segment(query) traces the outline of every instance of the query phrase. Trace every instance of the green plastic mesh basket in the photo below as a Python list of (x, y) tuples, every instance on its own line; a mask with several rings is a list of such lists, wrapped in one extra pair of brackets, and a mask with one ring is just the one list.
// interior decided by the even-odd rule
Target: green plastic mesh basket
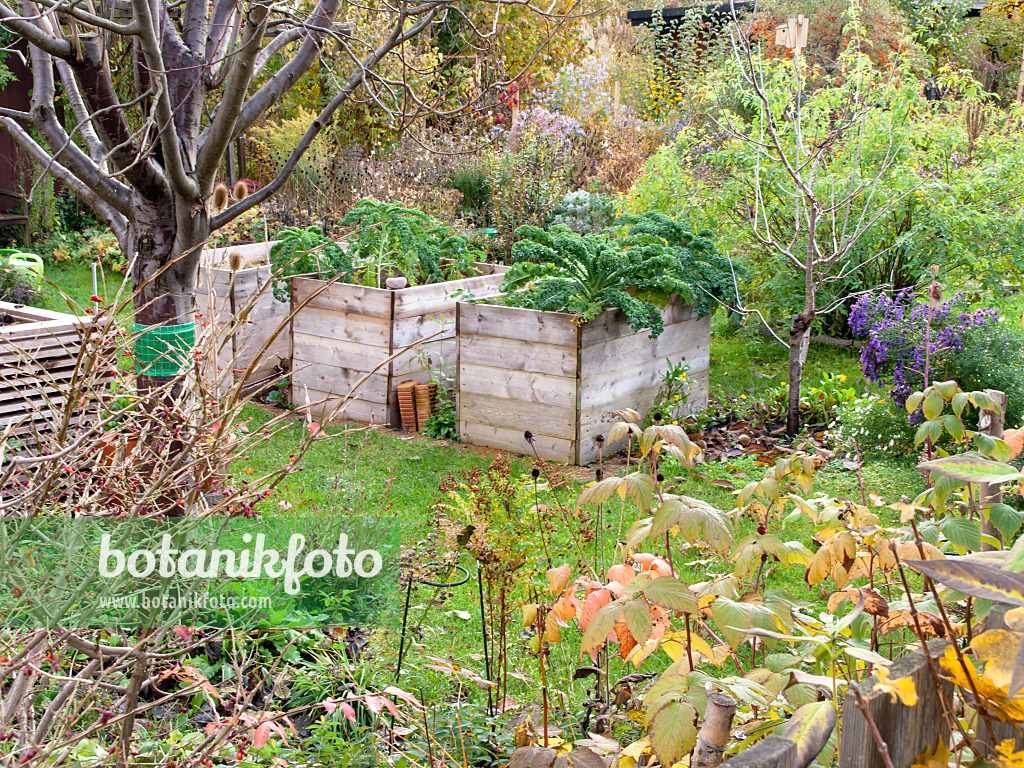
[(145, 326), (136, 323), (134, 327), (137, 335), (134, 352), (136, 371), (139, 375), (158, 376), (173, 376), (190, 367), (190, 356), (195, 344), (195, 323), (175, 325)]

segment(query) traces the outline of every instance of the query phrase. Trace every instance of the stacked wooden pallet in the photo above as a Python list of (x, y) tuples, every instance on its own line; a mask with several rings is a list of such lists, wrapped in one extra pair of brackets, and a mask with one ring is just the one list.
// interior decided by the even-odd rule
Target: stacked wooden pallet
[[(0, 317), (6, 321), (0, 328), (0, 430), (15, 424), (9, 435), (29, 441), (37, 435), (50, 432), (63, 420), (66, 398), (77, 369), (84, 336), (92, 319), (4, 302), (0, 302)], [(80, 420), (82, 414), (74, 414), (70, 421)]]

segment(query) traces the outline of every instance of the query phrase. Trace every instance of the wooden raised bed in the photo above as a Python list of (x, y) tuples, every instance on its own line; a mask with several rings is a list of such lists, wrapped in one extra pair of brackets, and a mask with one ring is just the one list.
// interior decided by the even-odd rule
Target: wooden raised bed
[[(89, 316), (82, 317), (4, 302), (0, 302), (0, 315), (6, 322), (0, 326), (0, 429), (16, 424), (10, 435), (31, 442), (36, 435), (51, 432), (56, 422), (62, 418), (68, 389), (75, 373), (84, 335), (93, 318)], [(82, 418), (79, 413), (70, 421), (75, 422)]]
[[(702, 410), (707, 406), (710, 353), (710, 316), (696, 317), (692, 307), (675, 298), (662, 312), (666, 330), (654, 340), (649, 331), (633, 332), (621, 310), (607, 310), (592, 321), (577, 326), (573, 315), (483, 304), (458, 303), (458, 420), (462, 441), (531, 455), (534, 449), (542, 458), (586, 465), (599, 457), (596, 436), (607, 432), (616, 410), (631, 408), (644, 413), (654, 403), (668, 361), (688, 363), (691, 388), (686, 412)], [(534, 435), (532, 449), (523, 436), (528, 429)]]
[[(206, 373), (208, 380), (215, 383), (218, 391), (222, 393), (243, 380), (245, 372), (268, 340), (282, 325), (290, 311), (289, 302), (280, 302), (274, 298), (269, 261), (269, 251), (274, 242), (208, 249), (202, 255), (196, 299), (197, 325), (205, 338), (204, 349), (209, 350), (212, 343), (218, 351), (216, 358), (207, 359)], [(261, 356), (246, 379), (246, 383), (257, 385), (262, 381), (280, 376), (287, 368), (290, 357), (290, 329), (285, 326)], [(233, 252), (238, 252), (248, 266), (233, 272), (228, 267), (228, 260)], [(237, 314), (238, 323), (231, 321)]]
[[(432, 370), (456, 363), (455, 318), (457, 292), (470, 293), (479, 299), (496, 295), (507, 267), (475, 263), (479, 275), (458, 280), (393, 290), (302, 278), (292, 278), (293, 307), (315, 295), (293, 319), (291, 392), (293, 406), (308, 408), (319, 416), (330, 413), (361, 379), (368, 377), (340, 417), (357, 421), (396, 425), (400, 424), (397, 388), (403, 381), (429, 382)], [(433, 341), (405, 351), (388, 364), (378, 368), (387, 358), (440, 331)], [(431, 367), (424, 367), (420, 359), (424, 353), (431, 358)]]

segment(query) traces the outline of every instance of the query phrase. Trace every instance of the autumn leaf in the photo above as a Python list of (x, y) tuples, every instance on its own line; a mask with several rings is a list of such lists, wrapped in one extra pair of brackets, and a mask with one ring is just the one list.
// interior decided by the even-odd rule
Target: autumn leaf
[(917, 704), (918, 698), (913, 679), (908, 677), (900, 678), (894, 680), (889, 678), (889, 670), (883, 666), (877, 666), (874, 670), (874, 675), (878, 680), (872, 689), (872, 693), (879, 691), (888, 693), (893, 701), (899, 700), (906, 706), (912, 707)]
[(564, 591), (570, 583), (572, 578), (571, 566), (568, 564), (564, 564), (556, 568), (547, 569), (546, 575), (549, 587), (550, 594), (558, 594)]

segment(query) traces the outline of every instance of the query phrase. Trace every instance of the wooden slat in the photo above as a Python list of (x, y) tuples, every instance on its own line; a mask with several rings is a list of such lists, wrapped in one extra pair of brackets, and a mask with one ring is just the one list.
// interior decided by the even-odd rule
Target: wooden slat
[[(330, 366), (296, 362), (291, 372), (293, 388), (300, 390), (304, 386), (330, 395), (343, 397), (349, 394), (353, 387), (366, 375), (364, 372)], [(366, 381), (361, 385), (357, 393), (360, 398), (371, 402), (388, 403), (388, 376), (379, 374), (370, 374)]]
[[(610, 309), (600, 314), (593, 320), (585, 324), (581, 339), (581, 347), (585, 348), (619, 336), (623, 335), (623, 326), (630, 328), (623, 312), (617, 309)], [(672, 302), (661, 310), (663, 321), (666, 326), (690, 320), (693, 316), (692, 306), (684, 304), (675, 296)]]
[(387, 350), (390, 336), (390, 328), (388, 320), (383, 317), (376, 317), (351, 313), (343, 313), (317, 308), (306, 307), (296, 315), (293, 324), (293, 333), (305, 333), (330, 339), (358, 342)]
[(505, 338), (576, 347), (579, 330), (573, 322), (573, 316), (565, 313), (554, 313), (492, 305), (479, 305), (459, 302), (457, 306), (459, 317), (459, 332), (464, 334)]
[(487, 336), (478, 336), (460, 331), (458, 358), (462, 363), (482, 365), (492, 365), (498, 360), (503, 368), (572, 378), (576, 376), (577, 354), (575, 347)]
[(562, 377), (508, 370), (496, 367), (463, 364), (459, 364), (459, 383), (460, 391), (509, 399), (515, 399), (530, 403), (545, 404), (560, 407), (575, 408), (576, 400), (576, 380)]
[(309, 297), (315, 295), (296, 317), (301, 317), (310, 309), (316, 308), (356, 316), (366, 316), (386, 319), (391, 317), (392, 291), (337, 282), (329, 285), (324, 281), (311, 278), (292, 278), (293, 292), (296, 307)]
[(396, 351), (417, 343), (437, 333), (436, 339), (454, 338), (455, 332), (455, 319), (453, 313), (446, 315), (418, 315), (393, 320), (392, 349)]
[[(937, 688), (923, 649), (919, 649), (896, 661), (889, 669), (889, 677), (893, 680), (908, 677), (913, 681), (919, 701), (913, 706), (907, 706), (898, 700), (894, 701), (887, 691), (873, 689), (878, 680), (873, 675), (858, 686), (882, 738), (888, 746), (893, 768), (909, 768), (924, 751), (933, 747), (940, 736), (944, 739), (949, 739), (949, 730)], [(840, 768), (885, 768), (885, 763), (878, 751), (874, 737), (867, 720), (859, 708), (853, 691), (848, 691), (843, 704), (842, 738), (838, 764)], [(928, 640), (928, 651), (934, 660), (941, 657), (949, 643), (945, 641)], [(947, 702), (952, 701), (952, 682), (941, 681)]]
[(310, 389), (308, 390), (311, 406), (307, 408), (306, 401), (307, 390), (293, 388), (293, 404), (298, 403), (295, 407), (300, 412), (308, 411), (321, 419), (331, 418), (337, 421), (344, 421), (348, 420), (381, 425), (389, 423), (388, 410), (383, 404), (360, 399), (350, 400), (341, 413), (334, 413), (342, 400), (329, 394)]
[[(296, 331), (293, 337), (293, 358), (299, 363), (317, 363), (327, 366), (368, 372), (377, 368), (388, 356), (386, 348), (349, 341), (318, 336)], [(384, 366), (378, 371), (385, 374), (388, 367)]]
[[(459, 425), (460, 436), (464, 442), (474, 445), (487, 446), (532, 456), (533, 450), (523, 437), (523, 431), (498, 428), (460, 419)], [(575, 441), (560, 439), (540, 435), (535, 437), (533, 447), (542, 458), (553, 461), (573, 462), (575, 453)]]
[(458, 359), (458, 347), (455, 339), (451, 338), (427, 343), (408, 350), (398, 355), (391, 363), (392, 376), (396, 377), (414, 373), (418, 373), (424, 370), (422, 358), (426, 357), (430, 367), (427, 371), (428, 375), (431, 370), (436, 371), (440, 368), (443, 360), (443, 366), (453, 373)]
[(476, 299), (485, 299), (496, 295), (507, 268), (476, 264), (476, 268), (490, 267), (495, 269), (491, 273), (438, 284), (411, 287), (395, 291), (395, 319), (420, 315), (454, 311), (456, 300), (452, 295), (457, 292), (472, 293)]
[(575, 440), (575, 408), (534, 403), (528, 403), (521, 400), (502, 398), (462, 391), (460, 397), (460, 416), (466, 420), (483, 425), (517, 431), (521, 435), (526, 429), (537, 435), (570, 441)]
[(655, 339), (650, 339), (647, 332), (629, 334), (581, 349), (580, 354), (581, 376), (586, 378), (615, 370), (625, 369), (655, 359), (670, 360), (677, 364), (684, 358), (694, 372), (709, 367), (710, 347), (710, 317), (700, 321), (676, 324), (665, 328), (664, 332)]

